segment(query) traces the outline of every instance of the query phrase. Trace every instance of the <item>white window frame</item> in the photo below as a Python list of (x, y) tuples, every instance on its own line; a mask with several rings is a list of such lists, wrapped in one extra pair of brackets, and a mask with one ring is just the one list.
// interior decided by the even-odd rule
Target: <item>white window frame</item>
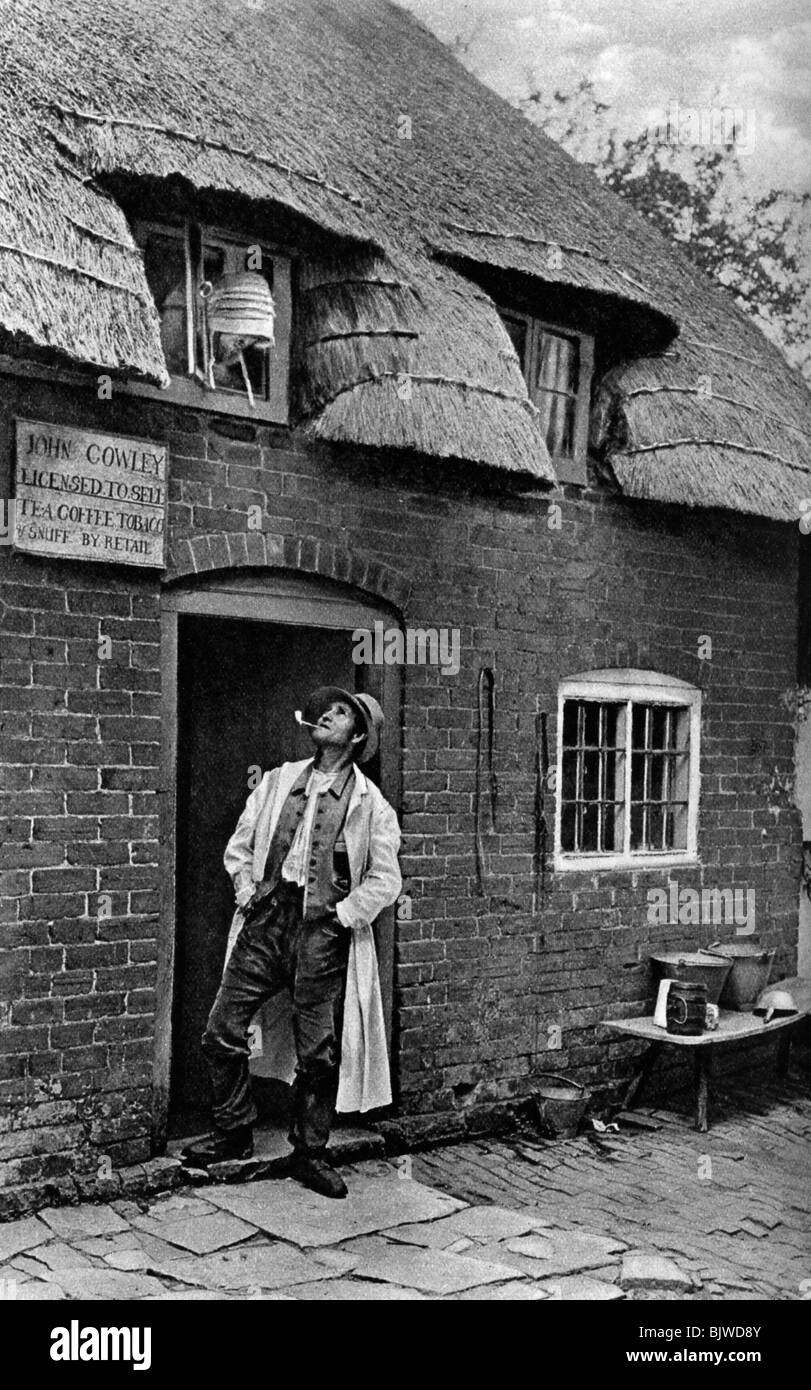
[[(597, 869), (641, 869), (670, 867), (698, 863), (697, 839), (700, 779), (701, 690), (682, 680), (661, 673), (634, 669), (624, 670), (609, 669), (582, 673), (560, 682), (558, 695), (554, 867), (556, 871), (589, 871)], [(598, 702), (623, 702), (627, 704), (624, 801), (626, 807), (624, 845), (621, 851), (565, 852), (561, 846), (563, 771), (563, 722), (564, 702), (574, 699)], [(687, 845), (671, 851), (630, 850), (631, 760), (632, 721), (629, 708), (635, 703), (676, 705), (687, 709), (689, 716), (687, 819)]]
[(169, 387), (164, 389), (142, 382), (128, 381), (124, 388), (131, 394), (179, 404), (190, 408), (285, 424), (289, 423), (289, 386), (292, 307), (290, 255), (254, 238), (239, 237), (234, 231), (203, 223), (197, 224), (203, 244), (224, 250), (226, 271), (237, 269), (236, 256), (252, 245), (259, 245), (263, 254), (273, 262), (273, 295), (276, 312), (274, 327), (275, 345), (269, 349), (269, 394), (266, 400), (255, 399), (253, 407), (246, 395), (220, 387), (212, 389), (195, 375), (194, 285), (190, 241), (191, 219), (183, 223), (165, 223), (155, 220), (138, 220), (132, 225), (135, 239), (139, 246), (150, 232), (176, 239), (184, 244), (186, 265), (186, 320), (188, 371), (186, 375), (172, 375)]
[(550, 454), (559, 481), (586, 485), (588, 480), (587, 464), (591, 392), (594, 362), (594, 340), (593, 336), (566, 325), (540, 319), (523, 311), (500, 306), (501, 317), (522, 320), (527, 327), (525, 358), (520, 364), (532, 402), (538, 404), (532, 385), (536, 378), (541, 335), (544, 331), (577, 340), (579, 352), (579, 381), (575, 411), (574, 449), (572, 457), (560, 454)]

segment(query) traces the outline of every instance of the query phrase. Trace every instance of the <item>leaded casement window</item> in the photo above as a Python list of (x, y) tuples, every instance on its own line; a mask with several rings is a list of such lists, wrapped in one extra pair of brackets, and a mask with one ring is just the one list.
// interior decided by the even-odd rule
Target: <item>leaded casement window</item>
[(540, 413), (540, 424), (559, 480), (585, 484), (591, 383), (593, 367), (593, 339), (586, 334), (545, 323), (526, 314), (501, 310), (501, 316), (520, 361), (530, 398)]
[[(172, 384), (161, 396), (192, 406), (240, 415), (250, 415), (283, 423), (287, 423), (291, 311), (290, 257), (269, 246), (191, 222), (179, 226), (137, 222), (133, 233), (142, 251), (147, 279), (160, 317), (162, 346)], [(226, 345), (222, 336), (208, 332), (206, 294), (224, 279), (248, 271), (261, 275), (270, 291), (275, 312), (273, 345), (267, 348), (234, 339)], [(154, 388), (134, 385), (130, 388), (141, 394), (154, 394)]]
[(700, 727), (700, 690), (682, 681), (654, 672), (606, 670), (579, 675), (562, 682), (559, 692), (555, 860), (558, 868), (657, 866), (696, 860)]

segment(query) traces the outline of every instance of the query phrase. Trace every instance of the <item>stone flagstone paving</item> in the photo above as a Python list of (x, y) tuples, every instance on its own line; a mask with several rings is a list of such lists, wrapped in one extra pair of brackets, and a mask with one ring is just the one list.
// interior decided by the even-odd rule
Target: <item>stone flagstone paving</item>
[(423, 1300), (801, 1299), (811, 1286), (811, 1188), (808, 1180), (811, 1107), (807, 1087), (791, 1083), (731, 1094), (706, 1135), (693, 1131), (689, 1114), (662, 1110), (642, 1111), (647, 1125), (555, 1142), (528, 1136), (466, 1142), (392, 1160), (376, 1159), (343, 1167), (351, 1193), (345, 1201), (328, 1201), (283, 1178), (231, 1185), (207, 1184), (157, 1198), (55, 1208), (0, 1226), (0, 1279), (6, 1298), (62, 1300), (90, 1299)]

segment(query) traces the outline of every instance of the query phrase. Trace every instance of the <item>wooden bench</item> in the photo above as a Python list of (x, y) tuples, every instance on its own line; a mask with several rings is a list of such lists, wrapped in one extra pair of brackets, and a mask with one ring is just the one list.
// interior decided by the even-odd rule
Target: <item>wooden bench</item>
[(649, 1045), (641, 1057), (640, 1064), (623, 1097), (623, 1108), (630, 1108), (639, 1094), (663, 1048), (669, 1045), (693, 1050), (694, 1054), (697, 1097), (696, 1114), (696, 1128), (703, 1133), (709, 1129), (708, 1108), (712, 1058), (715, 1049), (748, 1039), (778, 1036), (777, 1057), (777, 1074), (784, 1077), (788, 1068), (792, 1028), (800, 1024), (809, 1012), (808, 982), (797, 977), (779, 983), (775, 987), (786, 988), (792, 995), (799, 1011), (795, 1014), (778, 1017), (766, 1024), (762, 1017), (749, 1012), (721, 1011), (718, 1030), (694, 1036), (673, 1035), (655, 1024), (652, 1016), (629, 1019), (605, 1020), (605, 1026), (619, 1033), (646, 1041)]

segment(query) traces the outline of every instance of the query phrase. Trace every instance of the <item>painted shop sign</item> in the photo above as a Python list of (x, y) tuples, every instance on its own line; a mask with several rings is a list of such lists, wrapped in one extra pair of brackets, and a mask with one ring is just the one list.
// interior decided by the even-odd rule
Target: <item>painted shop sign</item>
[(18, 550), (37, 555), (163, 568), (166, 523), (167, 449), (165, 445), (40, 422), (17, 419), (16, 484), (14, 511), (14, 546)]

